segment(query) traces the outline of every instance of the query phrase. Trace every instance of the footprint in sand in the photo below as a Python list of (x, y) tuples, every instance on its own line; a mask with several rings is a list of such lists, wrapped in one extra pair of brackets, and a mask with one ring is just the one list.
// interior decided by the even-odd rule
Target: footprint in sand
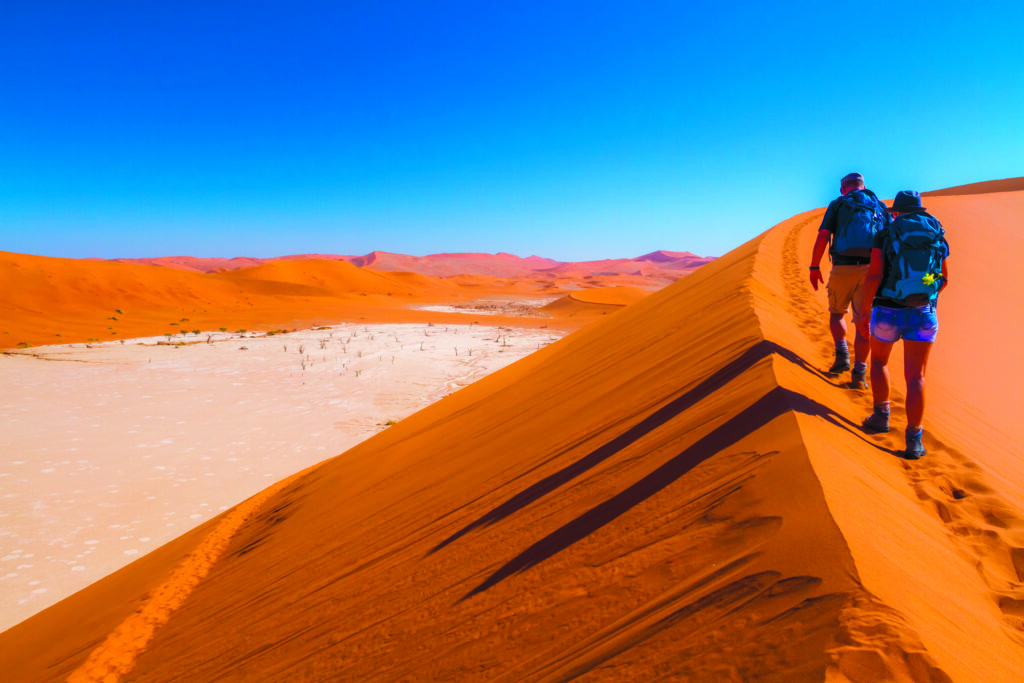
[(918, 498), (924, 503), (930, 503), (939, 518), (959, 545), (977, 558), (976, 569), (991, 591), (993, 600), (1003, 614), (1003, 622), (1019, 638), (1024, 639), (1024, 548), (1020, 547), (1024, 537), (1024, 521), (983, 480), (979, 472), (980, 468), (963, 454), (948, 448), (937, 439), (926, 437), (929, 452), (927, 458), (905, 468)]

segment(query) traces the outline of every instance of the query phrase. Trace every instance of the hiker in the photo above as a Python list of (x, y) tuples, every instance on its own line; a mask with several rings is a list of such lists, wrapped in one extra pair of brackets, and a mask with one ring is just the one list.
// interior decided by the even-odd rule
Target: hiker
[(835, 361), (827, 372), (837, 375), (851, 369), (845, 315), (852, 304), (855, 331), (854, 358), (850, 387), (858, 389), (867, 389), (866, 374), (870, 342), (860, 331), (862, 292), (875, 234), (888, 226), (890, 218), (885, 206), (872, 191), (865, 188), (863, 176), (858, 173), (850, 173), (841, 179), (840, 196), (830, 203), (824, 215), (813, 250), (810, 268), (810, 283), (815, 291), (823, 280), (819, 265), (827, 247), (832, 265), (827, 287), (829, 302), (829, 327), (835, 346)]
[(925, 400), (925, 370), (938, 328), (936, 309), (937, 296), (948, 284), (948, 246), (941, 223), (924, 209), (918, 191), (902, 191), (897, 194), (891, 210), (894, 219), (889, 227), (876, 235), (860, 306), (864, 314), (862, 334), (870, 334), (871, 384), (874, 406), (873, 412), (863, 423), (865, 429), (876, 432), (889, 432), (890, 380), (887, 364), (894, 344), (902, 338), (904, 345), (904, 373), (907, 384), (906, 410), (907, 418), (905, 459), (918, 459), (926, 453), (922, 443)]

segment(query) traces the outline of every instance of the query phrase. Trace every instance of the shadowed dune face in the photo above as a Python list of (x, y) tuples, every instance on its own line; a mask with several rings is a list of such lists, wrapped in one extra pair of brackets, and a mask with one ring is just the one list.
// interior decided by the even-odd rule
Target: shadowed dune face
[[(958, 272), (957, 259), (984, 252), (992, 270), (1014, 267), (1016, 252), (975, 250), (1009, 235), (1024, 206), (1024, 192), (928, 200), (950, 233), (952, 282), (940, 306), (940, 333), (931, 370), (926, 459), (912, 464), (898, 459), (899, 434), (867, 436), (857, 427), (871, 400), (821, 373), (830, 361), (825, 296), (809, 290), (805, 269), (822, 211), (798, 215), (680, 281), (431, 406), (342, 455), (282, 484), (247, 518), (181, 604), (150, 635), (117, 629), (147, 599), (139, 585), (195, 576), (196, 556), (176, 545), (158, 562), (148, 557), (0, 636), (0, 653), (23, 680), (60, 680), (72, 673), (130, 671), (131, 681), (168, 680), (185, 672), (194, 680), (568, 680), (581, 676), (611, 680), (1010, 681), (1023, 671), (1024, 475), (1014, 462), (1017, 425), (979, 424), (974, 413), (1019, 397), (984, 375), (954, 387), (957, 370), (977, 345), (977, 330), (965, 324), (975, 310), (997, 312), (966, 262)], [(122, 586), (122, 601), (77, 629), (64, 626)], [(1008, 351), (1013, 334), (989, 350)], [(109, 653), (133, 652), (127, 665)], [(897, 406), (903, 389), (894, 371)]]

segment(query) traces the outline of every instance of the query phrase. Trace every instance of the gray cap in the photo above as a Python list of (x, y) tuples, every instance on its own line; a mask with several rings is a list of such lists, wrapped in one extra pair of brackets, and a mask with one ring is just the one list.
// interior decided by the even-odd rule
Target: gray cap
[(845, 186), (852, 183), (858, 182), (863, 183), (863, 176), (859, 173), (854, 172), (848, 174), (841, 179), (841, 185)]

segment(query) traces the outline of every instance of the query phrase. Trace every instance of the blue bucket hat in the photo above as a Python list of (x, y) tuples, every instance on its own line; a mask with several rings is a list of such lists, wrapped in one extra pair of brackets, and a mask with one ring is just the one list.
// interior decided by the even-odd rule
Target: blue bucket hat
[(890, 210), (894, 212), (907, 213), (925, 210), (921, 202), (920, 194), (916, 191), (905, 190), (898, 193), (894, 199), (893, 204)]

